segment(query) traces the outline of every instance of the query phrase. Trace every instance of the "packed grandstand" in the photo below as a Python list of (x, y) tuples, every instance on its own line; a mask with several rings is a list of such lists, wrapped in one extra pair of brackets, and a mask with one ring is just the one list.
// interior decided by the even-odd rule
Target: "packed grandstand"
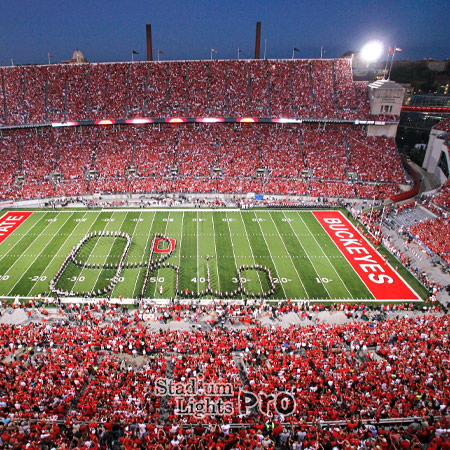
[[(84, 305), (53, 299), (2, 302), (0, 322), (0, 447), (7, 449), (246, 449), (450, 449), (449, 388), (449, 354), (450, 322), (445, 306), (419, 304), (420, 312), (414, 304), (386, 305), (292, 303), (288, 300), (275, 304), (253, 300), (240, 305), (218, 301), (202, 306), (196, 301), (166, 305), (140, 303), (130, 310), (102, 299)], [(0, 199), (7, 204), (24, 200), (83, 196), (87, 194), (149, 194), (153, 193), (274, 194), (341, 199), (385, 199), (409, 190), (413, 181), (402, 160), (392, 137), (368, 136), (366, 122), (396, 123), (396, 116), (371, 116), (367, 83), (353, 81), (350, 59), (343, 58), (322, 60), (197, 61), (0, 67)], [(431, 195), (420, 200), (433, 219), (411, 223), (404, 232), (449, 263), (450, 241), (448, 215), (450, 186), (448, 182)], [(380, 236), (384, 210), (367, 211), (359, 216), (368, 231)], [(398, 217), (419, 206), (414, 200), (397, 209), (394, 205), (388, 213)], [(407, 266), (411, 261), (385, 237), (383, 243)], [(432, 293), (445, 287), (420, 279)], [(150, 123), (125, 123), (145, 117)], [(449, 132), (448, 120), (436, 126)], [(188, 118), (219, 119), (207, 121), (181, 120)], [(11, 322), (24, 314), (19, 326)], [(170, 391), (170, 385), (180, 388), (178, 394)]]
[[(412, 181), (404, 169), (393, 138), (369, 137), (361, 121), (396, 120), (393, 116), (374, 116), (369, 113), (368, 83), (353, 82), (350, 58), (331, 60), (253, 61), (199, 61), (191, 62), (88, 64), (10, 67), (0, 69), (3, 92), (0, 122), (12, 129), (3, 129), (0, 150), (3, 165), (0, 199), (23, 199), (103, 193), (205, 192), (234, 193), (255, 192), (340, 197), (387, 198)], [(131, 125), (100, 127), (50, 127), (50, 123), (64, 125), (87, 121), (130, 119), (143, 117), (158, 118), (235, 118), (296, 119), (299, 124), (217, 123)]]
[[(336, 325), (315, 323), (309, 320), (318, 310), (296, 312), (310, 325), (286, 328), (253, 326), (248, 328), (158, 332), (145, 327), (142, 312), (127, 315), (104, 304), (93, 308), (68, 308), (66, 319), (72, 315), (71, 322), (31, 324), (20, 327), (1, 326), (2, 370), (1, 380), (3, 424), (1, 437), (6, 448), (21, 448), (26, 442), (36, 448), (208, 448), (314, 448), (319, 444), (336, 448), (447, 448), (448, 444), (448, 346), (449, 318), (433, 315), (383, 321), (362, 306), (347, 308), (340, 313), (361, 315), (365, 320)], [(179, 401), (156, 388), (162, 379), (181, 384), (195, 377), (201, 381), (188, 399), (200, 404), (217, 402), (221, 394), (212, 393), (207, 386), (229, 385), (231, 390), (225, 400), (231, 405), (229, 412), (215, 415), (212, 409), (189, 414), (179, 412), (188, 398)], [(277, 414), (275, 404), (260, 405), (245, 403), (239, 396), (244, 389), (248, 393), (283, 393), (295, 399), (295, 415)], [(194, 324), (213, 311), (209, 308), (175, 307), (165, 311), (159, 308), (143, 311), (163, 321), (191, 317)], [(269, 315), (268, 310), (249, 307), (225, 308), (223, 317), (237, 323), (257, 324), (260, 316)], [(287, 304), (275, 312), (280, 315), (296, 311), (296, 306)]]

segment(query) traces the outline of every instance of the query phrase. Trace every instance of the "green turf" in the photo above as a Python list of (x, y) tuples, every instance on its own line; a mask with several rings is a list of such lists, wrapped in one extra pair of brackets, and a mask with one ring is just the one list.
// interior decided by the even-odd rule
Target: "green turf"
[[(215, 211), (209, 210), (117, 210), (37, 211), (0, 245), (0, 297), (34, 297), (48, 294), (50, 281), (72, 249), (90, 232), (125, 232), (131, 237), (131, 244), (116, 285), (110, 294), (112, 298), (138, 298), (143, 288), (145, 275), (149, 269), (144, 296), (148, 298), (173, 298), (177, 296), (175, 284), (177, 272), (173, 267), (148, 267), (153, 237), (158, 233), (176, 239), (176, 248), (166, 262), (178, 267), (179, 290), (195, 297), (215, 298), (238, 289), (238, 267), (245, 266), (241, 273), (246, 293), (238, 292), (233, 298), (257, 296), (270, 290), (268, 277), (263, 270), (255, 270), (253, 266), (258, 265), (269, 268), (275, 284), (275, 293), (269, 299), (348, 300), (374, 300), (372, 295), (310, 211), (284, 210), (266, 210), (242, 211), (235, 209)], [(70, 262), (56, 283), (58, 289), (79, 294), (106, 289), (116, 272), (116, 267), (125, 248), (126, 240), (112, 235), (90, 238), (81, 248), (76, 259), (82, 263), (100, 265), (94, 269)], [(165, 255), (153, 254), (153, 263)], [(158, 248), (167, 249), (167, 243), (161, 242)], [(422, 295), (423, 291), (415, 284), (415, 289)], [(211, 281), (208, 286), (208, 267)], [(205, 292), (209, 287), (213, 293)], [(401, 276), (408, 277), (403, 271)]]

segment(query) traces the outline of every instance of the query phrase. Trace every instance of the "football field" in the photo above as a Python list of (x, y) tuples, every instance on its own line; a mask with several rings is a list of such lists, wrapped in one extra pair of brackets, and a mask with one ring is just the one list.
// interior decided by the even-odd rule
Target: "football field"
[(345, 301), (386, 301), (419, 300), (421, 299), (339, 211), (269, 210), (144, 209), (140, 210), (37, 210), (28, 215), (21, 211), (9, 211), (1, 215), (4, 224), (16, 222), (0, 242), (0, 298), (48, 296), (56, 294), (63, 296), (124, 299), (217, 298), (250, 298)]

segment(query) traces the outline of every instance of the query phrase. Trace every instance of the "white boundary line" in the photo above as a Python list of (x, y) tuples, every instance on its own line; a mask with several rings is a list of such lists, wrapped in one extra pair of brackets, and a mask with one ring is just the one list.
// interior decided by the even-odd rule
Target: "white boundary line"
[[(156, 211), (154, 211), (153, 214), (152, 220), (149, 228), (146, 242), (143, 253), (141, 259), (141, 264), (145, 264), (145, 257), (149, 242), (153, 242), (153, 240), (150, 240), (151, 233), (153, 226), (154, 220), (156, 215)], [(139, 293), (140, 292), (136, 293), (136, 289), (138, 281), (139, 280), (141, 275), (141, 271), (145, 269), (143, 266), (139, 267), (134, 286), (132, 296), (133, 294), (133, 297), (137, 298), (139, 297)]]
[[(300, 276), (289, 252), (283, 239), (273, 218), (271, 214), (269, 215), (276, 229), (281, 241), (282, 242), (285, 249), (287, 255), (288, 255), (292, 265), (303, 288), (307, 297), (308, 297), (309, 300), (309, 294)], [(280, 282), (281, 284), (281, 280), (279, 278)]]
[[(135, 226), (134, 227), (133, 233), (131, 236), (131, 243), (133, 240), (133, 236), (135, 235), (137, 227), (139, 226), (141, 216), (142, 212), (139, 212), (139, 216)], [(117, 284), (111, 292), (111, 294), (113, 293), (116, 288), (117, 290)], [(126, 217), (125, 215), (125, 219), (128, 216), (128, 212)], [(127, 255), (127, 260), (129, 257), (129, 255)], [(134, 294), (134, 287), (133, 289), (133, 296)], [(125, 220), (122, 222), (122, 226), (124, 221), (125, 223)], [(121, 269), (124, 270), (126, 270), (126, 268)], [(132, 219), (131, 219), (132, 221), (134, 220)], [(120, 231), (122, 230), (117, 230)], [(99, 275), (100, 277), (100, 274)]]
[[(8, 295), (11, 294), (11, 293), (21, 280), (22, 278), (34, 264), (38, 258), (43, 252), (49, 242), (47, 242), (47, 244), (43, 246), (41, 250), (36, 256), (33, 260), (24, 271), (21, 272), (22, 274), (8, 293)], [(55, 234), (55, 236), (60, 229), (68, 222), (73, 215), (72, 213), (62, 224), (58, 229), (58, 230)], [(10, 267), (6, 273), (8, 273), (13, 266), (21, 259), (19, 257)], [(55, 223), (53, 222), (49, 222), (46, 228), (52, 223)], [(38, 239), (42, 234), (42, 233), (36, 238)]]
[[(336, 244), (331, 237), (327, 231), (320, 222), (316, 219), (317, 221), (323, 229), (325, 233), (329, 236), (333, 243), (343, 256), (349, 265), (356, 274), (361, 281), (364, 286), (366, 286), (367, 290), (373, 295), (372, 293), (364, 281), (361, 277), (360, 274), (358, 274), (352, 266), (350, 262)], [(376, 299), (375, 300), (375, 296), (373, 300), (374, 301), (381, 301)], [(357, 299), (355, 300), (359, 301), (361, 300)]]
[[(317, 277), (320, 279), (322, 278), (319, 274), (308, 253), (303, 246), (300, 239), (299, 239), (298, 235), (293, 228), (291, 223), (290, 221), (286, 222), (288, 223), (301, 247), (305, 253), (308, 258), (309, 261), (313, 268), (316, 273)], [(321, 283), (329, 297), (331, 298), (332, 297), (328, 291), (324, 283)], [(286, 216), (284, 212), (283, 213), (283, 214), (286, 219)]]
[[(5, 253), (0, 257), (0, 261), (9, 254), (14, 249), (16, 245), (18, 245), (21, 241), (23, 239), (28, 235), (28, 233), (26, 234), (22, 234), (20, 239)], [(40, 218), (31, 226), (31, 227), (29, 231), (31, 230), (46, 217), (44, 216)], [(37, 235), (36, 235), (35, 239), (33, 239), (32, 243), (42, 234), (46, 227)], [(12, 236), (15, 233), (16, 229), (15, 231), (8, 236), (8, 237)], [(1, 243), (6, 242), (7, 238), (6, 239)], [(27, 248), (29, 248), (30, 244)]]
[(254, 215), (257, 220), (256, 221), (259, 227), (262, 236), (264, 240), (274, 267), (277, 273), (276, 274), (278, 278), (279, 282), (279, 283), (286, 298), (288, 298), (286, 293), (282, 281), (281, 283), (281, 278), (282, 278), (279, 273), (279, 271), (276, 265), (269, 246), (266, 239), (265, 235), (262, 229), (262, 227), (258, 219), (259, 219), (256, 213), (258, 211), (254, 211)]
[[(106, 262), (109, 257), (111, 253), (111, 251), (115, 243), (118, 238), (117, 236), (113, 236), (114, 238), (104, 262)], [(97, 284), (104, 269), (100, 269), (96, 280), (93, 286), (92, 290), (95, 291), (95, 288)], [(118, 231), (120, 231), (120, 229), (123, 225), (124, 222), (128, 215), (128, 213), (126, 213), (123, 220), (122, 221)]]
[[(220, 208), (206, 207), (202, 207), (198, 208), (193, 206), (189, 207), (164, 207), (150, 206), (142, 208), (138, 207), (133, 208), (127, 207), (129, 208), (101, 208), (101, 207), (90, 209), (84, 208), (86, 207), (64, 209), (56, 208), (58, 209), (28, 208), (23, 208), (17, 211), (18, 213), (22, 212), (43, 213), (53, 212), (64, 213), (80, 212), (85, 210), (87, 213), (110, 212), (135, 212), (140, 211), (144, 213), (147, 212), (196, 212), (233, 212), (250, 213), (254, 212), (269, 213), (275, 211), (285, 212), (298, 210), (305, 211), (337, 211), (343, 207), (318, 208), (310, 207), (274, 208), (260, 207), (244, 209), (233, 207), (224, 207)], [(6, 213), (15, 211), (15, 209), (9, 209)]]
[(196, 235), (197, 233), (196, 240), (196, 245), (197, 263), (197, 292), (200, 292), (200, 271), (199, 252), (199, 219), (198, 210), (196, 213)]
[[(235, 251), (234, 249), (234, 245), (232, 237), (231, 229), (230, 228), (230, 224), (227, 212), (225, 212), (226, 214), (226, 220), (229, 231), (230, 239), (232, 247), (233, 254), (234, 260), (235, 265), (236, 275), (238, 274), (238, 268), (237, 264)], [(243, 295), (241, 295), (241, 298), (243, 298)]]
[[(179, 271), (181, 268), (181, 256), (182, 244), (184, 225), (184, 218), (185, 214), (183, 211), (182, 215), (181, 232), (180, 238), (179, 249), (178, 263)], [(176, 291), (174, 297), (178, 297)]]
[[(241, 213), (259, 212), (286, 211), (284, 212), (300, 209), (303, 211), (327, 211), (331, 210), (335, 211), (339, 209), (338, 207), (324, 208), (304, 207), (306, 208), (266, 208), (262, 207), (246, 209), (242, 209), (233, 207), (227, 208), (211, 208), (206, 207), (202, 208), (188, 207), (179, 207), (165, 208), (167, 207), (151, 207), (140, 208), (138, 207), (132, 208), (97, 208), (93, 209), (81, 208), (59, 209), (24, 208), (16, 211), (21, 212), (46, 213), (50, 212), (69, 213), (86, 210), (87, 213), (110, 212), (134, 212), (138, 211), (147, 212), (192, 212), (196, 211), (213, 212), (243, 212)], [(14, 209), (10, 209), (6, 212), (14, 211)]]
[[(141, 216), (142, 213), (140, 212), (138, 219), (136, 222), (135, 229), (134, 227), (133, 233), (131, 237), (131, 241), (129, 242), (132, 242), (134, 236), (137, 228), (138, 228), (140, 222)], [(117, 284), (111, 292), (111, 293), (117, 288)], [(127, 260), (129, 257), (129, 255), (127, 255)], [(134, 294), (134, 287), (133, 289), (133, 296)], [(125, 268), (121, 270), (126, 270), (126, 268)], [(134, 220), (132, 219), (131, 219), (132, 221)], [(117, 230), (120, 231), (122, 230)]]
[(300, 219), (304, 224), (311, 236), (314, 240), (320, 249), (321, 251), (328, 261), (330, 265), (336, 274), (350, 297), (352, 297), (352, 295), (344, 282), (337, 271), (335, 267), (332, 263), (320, 244), (317, 240), (314, 234), (313, 234), (304, 220), (301, 216), (297, 210), (297, 214)]
[[(395, 304), (405, 303), (405, 301), (394, 299), (385, 299), (381, 300), (371, 299), (343, 299), (339, 300), (333, 299), (301, 299), (291, 298), (291, 302), (310, 303), (335, 303), (339, 304), (344, 303), (349, 303), (353, 304), (358, 303), (378, 303), (382, 304), (387, 303), (397, 303)], [(97, 303), (102, 299), (96, 298), (74, 297), (60, 297), (64, 303), (80, 303), (93, 304)], [(134, 298), (110, 298), (109, 301), (113, 303), (134, 304), (136, 299)], [(204, 305), (216, 304), (219, 300), (226, 303), (228, 299), (194, 299)], [(146, 298), (145, 302), (153, 302), (153, 304), (170, 304), (170, 299), (164, 299), (160, 298), (150, 299)], [(3, 296), (0, 298), (13, 300), (17, 298), (24, 300), (29, 300), (34, 299), (37, 297), (13, 296)], [(258, 302), (271, 303), (281, 301), (285, 301), (285, 299), (271, 298), (269, 299), (258, 299)], [(227, 302), (229, 303), (244, 304), (244, 299), (232, 299)], [(192, 304), (192, 299), (180, 299), (180, 303)], [(53, 301), (54, 297), (41, 297), (40, 300), (48, 300)], [(413, 302), (417, 300), (407, 300)]]
[[(98, 217), (95, 217), (93, 221), (91, 223), (89, 227), (87, 232), (81, 235), (84, 236), (90, 232), (95, 222), (99, 216), (101, 212), (99, 210), (97, 216)], [(73, 236), (73, 233), (72, 233), (67, 237), (69, 238)], [(75, 243), (76, 246), (80, 240), (80, 239)], [(81, 274), (77, 276), (79, 276), (82, 274), (80, 273)], [(58, 251), (57, 255), (59, 253)]]
[[(394, 272), (417, 297), (417, 299), (400, 300), (396, 299), (385, 299), (381, 300), (373, 299), (306, 299), (307, 301), (322, 302), (339, 302), (343, 303), (354, 302), (359, 302), (363, 303), (374, 302), (387, 303), (392, 302), (396, 303), (407, 302), (421, 302), (423, 300), (417, 293), (404, 279), (397, 271)], [(85, 211), (86, 213), (117, 212), (134, 212), (140, 209), (143, 212), (155, 213), (159, 211), (164, 212), (192, 212), (193, 208), (165, 208), (151, 207), (149, 208), (120, 208), (104, 209), (100, 208), (92, 210)], [(242, 210), (238, 208), (222, 208), (218, 209), (202, 208), (201, 210), (206, 212), (239, 212), (243, 213), (252, 212), (271, 213), (272, 211), (287, 212), (292, 212), (296, 208), (284, 208), (254, 209)], [(84, 208), (69, 210), (46, 210), (30, 208), (23, 208), (21, 211), (44, 214), (53, 212), (64, 213), (73, 213), (78, 210), (82, 211)], [(337, 211), (347, 220), (348, 220), (339, 208), (312, 208), (301, 208), (301, 211), (307, 211), (311, 212), (320, 211)], [(0, 258), (0, 260), (8, 254), (21, 240), (21, 239)], [(381, 257), (383, 256), (369, 243), (370, 247)], [(17, 297), (10, 297), (2, 295), (1, 298), (10, 299), (14, 299)], [(41, 217), (30, 229), (30, 230), (36, 226), (42, 219)], [(291, 301), (300, 301), (304, 303), (305, 299), (291, 299)], [(8, 208), (5, 214), (14, 210), (14, 208)], [(361, 233), (358, 233), (368, 244), (367, 240)], [(35, 297), (18, 297), (24, 299), (32, 299)], [(71, 297), (67, 300), (77, 300), (77, 298)], [(388, 261), (386, 261), (389, 267), (394, 270)], [(267, 302), (276, 301), (279, 299), (271, 299)], [(81, 298), (79, 299), (84, 301), (87, 299)], [(135, 299), (130, 299), (133, 303)], [(154, 299), (159, 301), (163, 299)], [(36, 238), (43, 233), (41, 232)], [(50, 300), (54, 297), (49, 297)], [(236, 298), (235, 301), (240, 301)], [(118, 301), (121, 299), (114, 299)], [(152, 222), (154, 221), (154, 216)]]
[[(30, 248), (35, 242), (40, 237), (41, 237), (44, 231), (54, 222), (52, 221), (47, 224), (39, 235), (37, 235), (35, 239), (29, 244), (22, 254), (25, 253), (25, 250)], [(21, 256), (19, 256), (14, 262), (13, 264), (9, 266), (8, 270), (4, 273), (2, 275), (8, 274), (10, 270), (14, 267), (19, 260), (20, 260)], [(29, 269), (34, 262), (37, 259), (35, 258), (33, 262), (33, 263), (30, 264), (26, 270), (26, 271), (22, 271), (21, 270), (22, 274), (19, 279), (15, 284), (13, 287), (14, 288), (17, 283), (22, 277), (24, 273)], [(57, 213), (56, 217), (58, 216), (58, 214)], [(8, 252), (5, 256), (9, 253), (10, 252)], [(11, 290), (8, 292), (11, 292), (12, 288)], [(56, 218), (55, 217), (55, 220), (56, 222)]]
[[(72, 233), (67, 236), (67, 237), (53, 257), (42, 272), (41, 277), (47, 271), (49, 267), (57, 256), (58, 256), (60, 251), (67, 242), (73, 235)], [(34, 289), (39, 280), (33, 284), (27, 295), (31, 295), (32, 290)], [(82, 221), (80, 220), (77, 224), (73, 230), (74, 231), (81, 225)], [(81, 219), (83, 219), (86, 215), (87, 214), (84, 214)], [(64, 222), (67, 223), (67, 222), (68, 221)]]
[[(77, 279), (72, 286), (69, 292), (75, 292), (75, 287), (77, 284), (85, 269), (84, 266), (79, 274), (78, 273)], [(99, 238), (92, 249), (88, 256), (87, 255), (86, 262), (88, 261), (88, 260), (95, 250), (95, 249), (100, 241), (100, 236)], [(111, 222), (110, 220), (106, 221), (106, 222), (102, 232), (106, 231), (105, 230)], [(98, 217), (94, 219), (94, 220), (89, 230), (91, 229)], [(113, 218), (114, 213), (113, 213), (109, 219)], [(93, 285), (92, 290), (95, 289)], [(102, 269), (100, 269), (101, 273)]]
[[(144, 213), (146, 211), (174, 212), (194, 212), (199, 210), (193, 206), (191, 207), (179, 208), (175, 207), (171, 208), (157, 208), (159, 207), (140, 208)], [(200, 211), (215, 211), (219, 212), (234, 211), (236, 212), (241, 210), (238, 208), (223, 208), (219, 209), (207, 208), (201, 208), (200, 207)], [(118, 210), (122, 211), (131, 212), (138, 210), (139, 208), (131, 208), (126, 209), (122, 208), (116, 208), (118, 209), (111, 208), (113, 209), (102, 209), (102, 211), (109, 212), (118, 211)]]
[[(241, 215), (241, 219), (245, 232), (251, 253), (252, 254), (253, 264), (256, 265), (256, 262), (252, 247), (248, 236), (249, 236), (242, 214), (239, 215)], [(260, 274), (258, 270), (255, 271), (255, 272), (258, 278), (260, 284), (261, 290), (261, 292), (263, 292), (263, 288), (261, 279)], [(231, 228), (230, 230), (230, 239), (231, 237)]]
[[(20, 214), (21, 212), (30, 213), (28, 212), (32, 213), (23, 221), (11, 232), (0, 242), (0, 245), (4, 242), (12, 235), (32, 216), (34, 212), (30, 211), (18, 211), (14, 213), (16, 214)], [(3, 219), (3, 218), (9, 214), (15, 212), (10, 210), (11, 211), (7, 211), (4, 215), (0, 217), (0, 223)], [(33, 225), (32, 225), (30, 229), (34, 227), (40, 220), (40, 219)], [(15, 246), (17, 244), (16, 242)]]
[[(154, 292), (154, 297), (156, 297), (156, 294), (158, 285), (158, 281), (160, 270), (159, 268), (156, 275), (156, 278)], [(166, 226), (164, 234), (166, 237), (167, 233), (167, 230), (169, 225), (170, 219), (170, 211), (169, 209), (169, 213), (166, 219)]]
[(214, 238), (215, 258), (216, 263), (215, 263), (217, 275), (218, 291), (221, 292), (220, 281), (218, 265), (218, 258), (216, 242), (216, 235), (215, 231), (214, 218), (212, 214), (210, 215), (211, 217), (212, 225)]

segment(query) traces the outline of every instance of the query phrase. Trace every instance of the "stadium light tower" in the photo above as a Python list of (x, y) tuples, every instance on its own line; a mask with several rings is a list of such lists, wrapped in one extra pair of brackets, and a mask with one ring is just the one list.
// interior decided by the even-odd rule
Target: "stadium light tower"
[(371, 63), (377, 61), (381, 56), (383, 49), (383, 44), (379, 41), (371, 41), (364, 45), (362, 49), (361, 50), (361, 58), (365, 61), (369, 63)]

